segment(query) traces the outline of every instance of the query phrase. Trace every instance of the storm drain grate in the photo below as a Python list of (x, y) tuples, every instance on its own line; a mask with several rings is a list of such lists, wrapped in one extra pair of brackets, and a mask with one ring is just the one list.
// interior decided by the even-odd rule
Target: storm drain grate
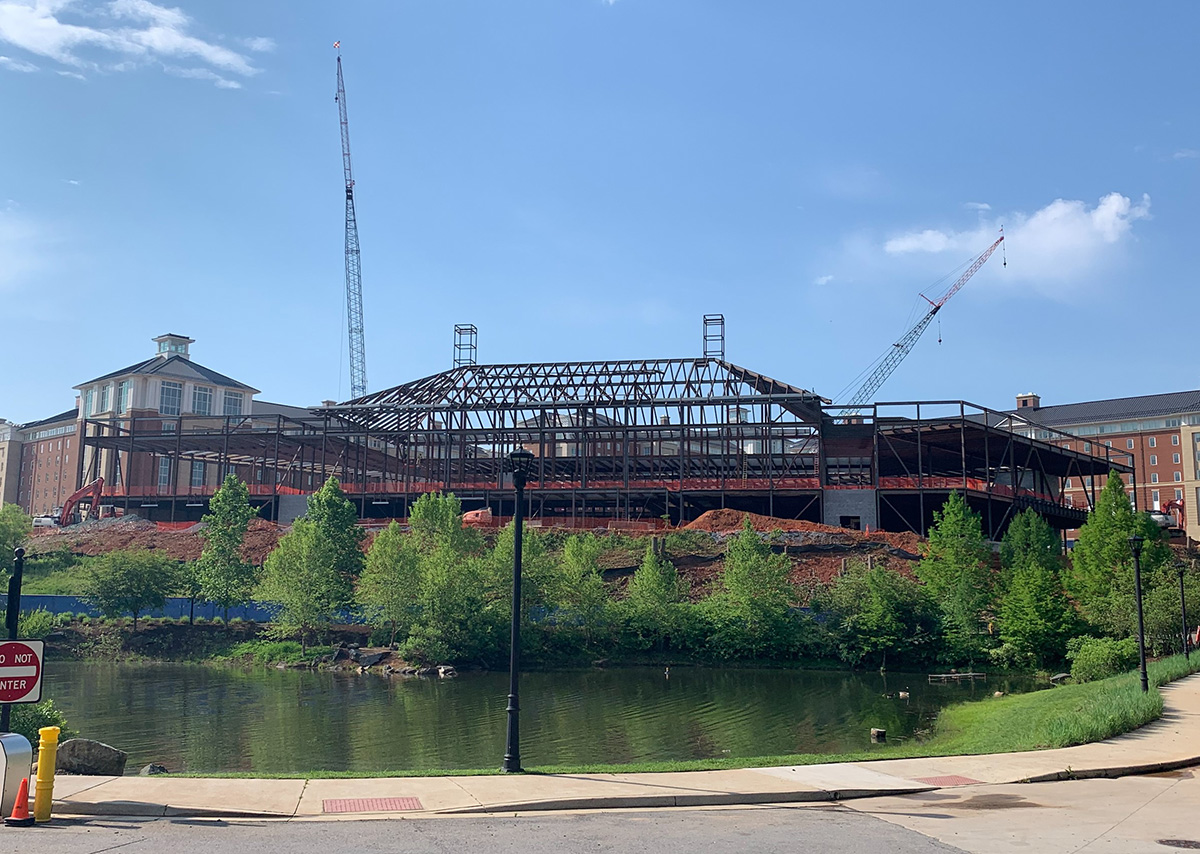
[(939, 787), (943, 787), (960, 786), (978, 784), (983, 782), (978, 780), (958, 775), (945, 775), (946, 776), (923, 777), (911, 778), (916, 781)]
[(384, 798), (351, 798), (323, 799), (323, 813), (377, 812), (422, 810), (423, 806), (417, 797), (386, 797)]

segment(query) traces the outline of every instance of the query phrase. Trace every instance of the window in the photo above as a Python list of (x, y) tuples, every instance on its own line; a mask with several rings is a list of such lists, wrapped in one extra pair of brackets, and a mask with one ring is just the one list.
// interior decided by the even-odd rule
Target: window
[(1134, 449), (1135, 444), (1133, 439), (1127, 439), (1126, 444), (1127, 449)]
[(1171, 438), (1172, 440), (1172, 445), (1178, 446), (1180, 443), (1180, 439), (1178, 434), (1173, 434)]
[(1150, 455), (1149, 460), (1151, 466), (1157, 466), (1157, 455)]
[(129, 412), (131, 402), (132, 382), (127, 380), (119, 383), (117, 387), (117, 410), (120, 415)]
[(1106, 447), (1112, 448), (1112, 441), (1107, 439), (1104, 443)]
[(95, 413), (95, 390), (88, 388), (85, 393), (84, 414), (85, 417), (89, 417)]
[(212, 414), (212, 389), (207, 387), (197, 386), (193, 390), (192, 410), (194, 414), (207, 416)]
[(1148, 440), (1148, 446), (1152, 448), (1156, 447), (1156, 437), (1151, 436)]
[(1152, 471), (1150, 478), (1151, 483), (1158, 483), (1159, 479), (1158, 477), (1158, 473)]
[(1175, 494), (1175, 500), (1183, 500), (1183, 490), (1178, 488), (1174, 490)]
[(177, 428), (176, 422), (172, 422), (164, 421), (162, 424), (162, 433), (175, 433)]
[(244, 394), (240, 392), (235, 392), (226, 390), (224, 393), (224, 404), (223, 415), (228, 416), (241, 416), (243, 407)]
[(169, 457), (159, 457), (158, 486), (160, 490), (169, 488), (170, 484), (170, 473), (171, 465)]
[(181, 410), (182, 384), (168, 381), (161, 381), (159, 413), (165, 415), (179, 415)]
[(1071, 480), (1070, 478), (1066, 478), (1064, 482), (1064, 488), (1066, 489), (1070, 489), (1071, 487)]
[(1173, 480), (1176, 482), (1182, 482), (1182, 473), (1179, 471), (1175, 471), (1173, 474)]
[(197, 488), (205, 486), (206, 466), (204, 462), (200, 461), (193, 461), (191, 469), (191, 488)]
[(1173, 453), (1173, 463), (1177, 465), (1180, 464), (1181, 458), (1179, 453)]
[(111, 386), (105, 384), (100, 389), (100, 395), (99, 412), (108, 412), (110, 409), (110, 396)]

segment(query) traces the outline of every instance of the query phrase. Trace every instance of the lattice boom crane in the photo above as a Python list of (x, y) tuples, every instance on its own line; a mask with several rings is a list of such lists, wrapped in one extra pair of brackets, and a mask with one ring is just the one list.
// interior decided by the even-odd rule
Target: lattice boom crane
[(354, 181), (352, 175), (347, 109), (339, 41), (333, 44), (338, 51), (337, 62), (337, 92), (335, 98), (339, 108), (341, 139), (345, 184), (345, 273), (349, 346), (351, 398), (362, 397), (367, 391), (364, 324), (359, 242), (354, 201)]
[(846, 405), (847, 410), (846, 414), (853, 414), (870, 402), (876, 393), (912, 349), (930, 323), (940, 310), (967, 282), (983, 265), (1005, 240), (1002, 234), (995, 242), (976, 258), (960, 277), (938, 301), (930, 300), (922, 295), (931, 306), (927, 314), (898, 341), (893, 346), (872, 373), (857, 390)]

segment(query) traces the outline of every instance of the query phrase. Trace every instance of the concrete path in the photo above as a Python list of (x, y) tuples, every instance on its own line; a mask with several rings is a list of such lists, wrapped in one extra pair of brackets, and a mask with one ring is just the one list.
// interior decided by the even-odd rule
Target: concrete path
[(1137, 731), (1104, 742), (1063, 749), (992, 755), (891, 760), (719, 771), (634, 774), (538, 775), (287, 780), (137, 777), (61, 777), (55, 782), (55, 813), (80, 815), (339, 818), (650, 807), (707, 806), (830, 801), (911, 794), (958, 787), (1119, 776), (1168, 771), (1200, 764), (1200, 674), (1162, 688), (1166, 708), (1162, 719)]

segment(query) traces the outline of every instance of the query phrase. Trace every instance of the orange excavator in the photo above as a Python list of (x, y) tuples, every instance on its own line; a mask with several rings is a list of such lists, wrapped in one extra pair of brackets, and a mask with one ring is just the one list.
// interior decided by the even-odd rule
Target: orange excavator
[(99, 519), (100, 513), (100, 502), (104, 481), (103, 476), (98, 478), (74, 492), (65, 502), (59, 516), (59, 525), (65, 527), (71, 524), (77, 504), (84, 498), (90, 496), (90, 502), (88, 515)]

